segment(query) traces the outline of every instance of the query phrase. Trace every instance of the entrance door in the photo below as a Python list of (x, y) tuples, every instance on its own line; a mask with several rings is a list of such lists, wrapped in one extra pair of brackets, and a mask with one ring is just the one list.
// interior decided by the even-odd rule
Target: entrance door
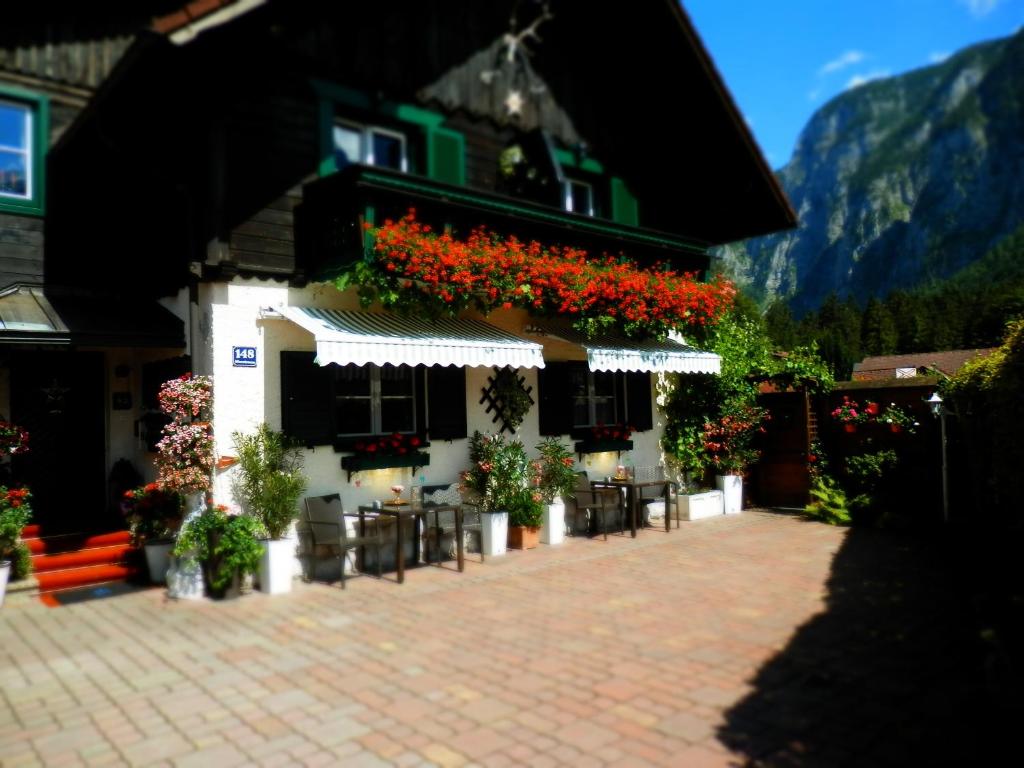
[(758, 404), (769, 409), (771, 419), (765, 425), (765, 432), (758, 444), (762, 452), (753, 472), (752, 483), (755, 503), (762, 506), (791, 507), (802, 507), (807, 504), (810, 482), (807, 466), (807, 454), (810, 442), (807, 394), (803, 392), (780, 392), (760, 395)]
[(95, 532), (107, 526), (105, 439), (105, 393), (104, 362), (102, 352), (18, 352), (11, 358), (11, 419), (30, 432), (30, 452), (17, 458), (13, 468), (17, 479), (30, 486), (33, 496), (33, 522), (41, 525), (45, 534), (57, 532)]

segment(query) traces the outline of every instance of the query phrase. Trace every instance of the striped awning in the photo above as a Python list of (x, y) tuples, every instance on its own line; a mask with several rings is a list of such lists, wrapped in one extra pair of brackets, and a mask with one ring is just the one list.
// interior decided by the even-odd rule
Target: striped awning
[(348, 310), (329, 310), (306, 307), (284, 307), (277, 309), (282, 315), (311, 333), (316, 340), (318, 364), (410, 364), (474, 367), (510, 366), (514, 368), (544, 367), (541, 345), (514, 336), (479, 320), (446, 318), (433, 321), (421, 318)]
[(623, 371), (701, 373), (719, 374), (721, 370), (721, 359), (719, 355), (689, 346), (674, 338), (637, 341), (609, 334), (588, 337), (575, 329), (569, 321), (544, 319), (531, 321), (530, 332), (541, 337), (550, 336), (580, 346), (586, 351), (589, 368), (594, 371)]

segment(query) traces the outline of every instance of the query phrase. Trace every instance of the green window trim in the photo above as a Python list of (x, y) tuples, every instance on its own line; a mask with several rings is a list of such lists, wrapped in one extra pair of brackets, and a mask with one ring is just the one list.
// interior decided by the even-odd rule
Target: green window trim
[(45, 215), (46, 185), (46, 157), (49, 147), (49, 101), (46, 96), (6, 86), (0, 86), (0, 100), (24, 105), (32, 111), (32, 150), (30, 158), (32, 179), (32, 196), (24, 199), (5, 196), (0, 196), (0, 211), (37, 216)]
[(423, 137), (425, 150), (425, 168), (415, 170), (432, 179), (460, 186), (465, 185), (465, 138), (460, 132), (443, 127), (445, 115), (415, 105), (399, 103), (385, 100), (375, 104), (366, 94), (347, 87), (315, 80), (312, 85), (318, 97), (319, 113), (319, 152), (318, 173), (321, 177), (335, 173), (338, 169), (335, 161), (332, 134), (336, 113), (336, 107), (340, 105), (383, 117), (419, 130)]

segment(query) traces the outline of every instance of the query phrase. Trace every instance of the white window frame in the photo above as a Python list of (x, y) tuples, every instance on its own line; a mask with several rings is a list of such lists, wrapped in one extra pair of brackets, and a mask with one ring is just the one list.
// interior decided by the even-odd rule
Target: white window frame
[[(581, 397), (587, 401), (589, 424), (572, 424), (574, 429), (588, 428), (597, 426), (596, 412), (598, 399), (610, 399), (613, 405), (614, 415), (614, 421), (605, 423), (616, 423), (622, 420), (620, 412), (624, 407), (619, 401), (614, 372), (612, 375), (612, 395), (598, 395), (596, 392), (595, 371), (586, 370), (587, 378), (587, 393)], [(575, 415), (575, 401), (579, 396), (574, 393), (572, 407)]]
[(25, 115), (25, 129), (26, 143), (24, 148), (0, 144), (0, 150), (13, 153), (24, 155), (26, 172), (26, 193), (22, 194), (0, 191), (0, 197), (10, 199), (31, 201), (34, 196), (34, 177), (35, 173), (34, 162), (34, 149), (35, 115), (32, 107), (23, 103), (0, 98), (0, 105), (23, 111)]
[(341, 408), (345, 400), (369, 400), (371, 408), (371, 433), (336, 433), (340, 437), (364, 437), (379, 436), (393, 432), (384, 433), (382, 427), (382, 405), (384, 400), (403, 400), (410, 399), (412, 403), (412, 424), (410, 429), (397, 431), (401, 434), (415, 434), (417, 422), (416, 373), (414, 366), (407, 366), (410, 370), (410, 391), (408, 395), (393, 395), (383, 396), (380, 377), (381, 367), (375, 364), (366, 364), (370, 372), (370, 395), (335, 395), (335, 408)]
[[(595, 214), (594, 199), (594, 186), (590, 183), (577, 178), (566, 176), (563, 182), (563, 207), (568, 212), (577, 213), (593, 217)], [(573, 184), (586, 188), (588, 195), (588, 205), (586, 211), (578, 211), (574, 210), (573, 199)]]
[[(333, 125), (342, 127), (360, 134), (360, 155), (359, 162), (368, 165), (377, 165), (373, 153), (373, 135), (377, 134), (397, 139), (401, 147), (400, 171), (404, 173), (409, 173), (408, 148), (408, 140), (406, 135), (399, 131), (374, 125), (365, 125), (341, 118), (335, 118)], [(332, 150), (335, 149), (332, 136)]]

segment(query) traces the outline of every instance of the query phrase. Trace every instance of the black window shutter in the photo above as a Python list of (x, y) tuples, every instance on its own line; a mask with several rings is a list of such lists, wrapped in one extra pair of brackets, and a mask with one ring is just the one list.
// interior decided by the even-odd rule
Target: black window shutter
[(426, 366), (422, 365), (417, 365), (414, 369), (414, 385), (416, 421), (415, 425), (416, 435), (425, 436), (426, 432), (427, 414), (426, 389), (425, 383), (426, 379)]
[(626, 391), (626, 403), (628, 418), (628, 425), (633, 427), (638, 431), (646, 431), (653, 428), (652, 402), (651, 395), (651, 384), (649, 372), (638, 372), (630, 371), (625, 373)]
[(428, 386), (427, 390), (429, 422), (429, 436), (431, 440), (449, 440), (465, 438), (468, 434), (466, 396), (466, 385), (465, 368), (454, 366), (441, 366), (435, 365), (427, 369)]
[(282, 351), (281, 355), (282, 403), (282, 432), (308, 446), (331, 444), (334, 438), (333, 394), (332, 390), (333, 372), (331, 368), (314, 364), (315, 353), (309, 352), (296, 352)]
[(547, 362), (545, 368), (538, 370), (538, 389), (539, 431), (542, 436), (570, 434), (572, 428), (572, 417), (573, 413), (570, 373), (573, 363)]

